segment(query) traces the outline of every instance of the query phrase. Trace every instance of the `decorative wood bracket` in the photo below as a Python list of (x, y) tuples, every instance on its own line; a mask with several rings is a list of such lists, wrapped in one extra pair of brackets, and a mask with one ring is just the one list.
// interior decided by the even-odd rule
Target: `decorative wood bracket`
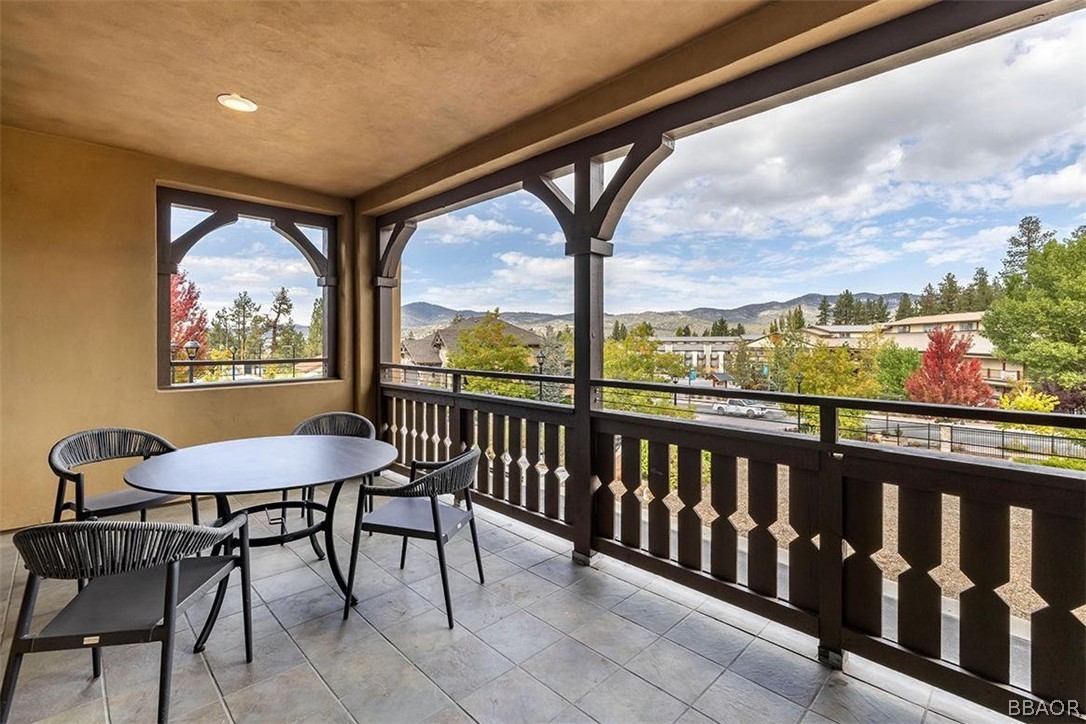
[[(523, 188), (538, 198), (555, 216), (567, 240), (566, 255), (588, 253), (609, 256), (614, 252), (610, 242), (622, 214), (635, 192), (654, 169), (674, 151), (674, 140), (668, 135), (636, 140), (615, 174), (596, 199), (582, 205), (574, 203), (548, 176), (530, 177), (523, 182)], [(582, 171), (590, 173), (593, 164), (598, 165), (598, 161), (587, 159), (576, 164), (579, 175)], [(592, 193), (584, 198), (591, 199)]]
[(411, 220), (399, 222), (392, 226), (380, 229), (378, 241), (378, 256), (379, 260), (378, 279), (395, 279), (397, 271), (404, 248), (417, 228), (417, 223)]

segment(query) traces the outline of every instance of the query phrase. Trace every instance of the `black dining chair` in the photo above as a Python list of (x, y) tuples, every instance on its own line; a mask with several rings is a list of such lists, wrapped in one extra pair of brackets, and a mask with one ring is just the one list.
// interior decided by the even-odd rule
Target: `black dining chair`
[[(225, 586), (233, 569), (240, 568), (246, 662), (253, 661), (248, 527), (246, 515), (239, 514), (220, 527), (168, 523), (125, 521), (93, 521), (54, 523), (31, 527), (15, 533), (13, 540), (29, 571), (0, 692), (0, 724), (8, 721), (23, 656), (29, 653), (77, 649), (155, 642), (162, 642), (158, 700), (158, 722), (167, 722), (169, 713), (174, 641), (178, 615), (217, 584)], [(28, 634), (41, 581), (45, 579), (89, 579), (89, 583), (35, 635)], [(201, 650), (215, 623), (217, 609), (210, 614), (197, 641), (196, 650)], [(192, 556), (204, 550), (222, 545), (224, 555)], [(239, 542), (237, 555), (232, 552), (234, 534)], [(94, 677), (100, 676), (100, 666), (96, 666)]]
[[(141, 521), (146, 521), (147, 509), (174, 502), (180, 496), (150, 492), (129, 488), (92, 496), (85, 495), (84, 474), (75, 469), (84, 465), (128, 458), (148, 458), (176, 451), (175, 447), (163, 438), (150, 432), (125, 428), (100, 428), (74, 433), (57, 442), (50, 451), (48, 460), (53, 473), (58, 476), (58, 486), (55, 500), (53, 521), (60, 522), (64, 510), (73, 510), (76, 520), (93, 520), (138, 511)], [(192, 522), (199, 525), (199, 511), (197, 497), (191, 496)], [(68, 483), (74, 486), (73, 496), (68, 495)]]
[[(405, 567), (408, 538), (432, 539), (436, 543), (449, 629), (454, 626), (445, 552), (445, 544), (468, 523), (478, 567), (480, 585), (485, 581), (470, 491), (476, 474), (480, 451), (477, 447), (447, 462), (412, 461), (409, 483), (400, 486), (390, 487), (363, 484), (359, 490), (348, 578), (348, 595), (344, 608), (344, 621), (348, 618), (352, 599), (361, 532), (384, 533), (403, 537), (399, 568)], [(386, 496), (395, 498), (365, 515), (362, 495)], [(438, 500), (440, 495), (454, 495), (463, 492), (466, 510)], [(430, 471), (419, 477), (419, 471)]]
[[(377, 438), (375, 427), (371, 421), (359, 414), (348, 412), (329, 412), (319, 414), (309, 418), (298, 424), (292, 434), (297, 435), (322, 435), (345, 436), (373, 439)], [(310, 538), (311, 544), (318, 559), (323, 560), (325, 556), (315, 533)], [(302, 490), (302, 497), (311, 503), (314, 501), (315, 490), (312, 486)], [(314, 524), (313, 511), (310, 507), (301, 512), (307, 517), (307, 523), (311, 528)], [(285, 533), (286, 521), (286, 509), (284, 509), (278, 522), (281, 528), (281, 533)], [(283, 502), (288, 501), (288, 491), (283, 490), (281, 496)]]

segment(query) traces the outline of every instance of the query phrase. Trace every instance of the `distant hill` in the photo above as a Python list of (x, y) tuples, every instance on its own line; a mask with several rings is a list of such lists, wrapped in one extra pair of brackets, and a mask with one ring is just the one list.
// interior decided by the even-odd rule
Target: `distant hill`
[[(652, 311), (618, 314), (605, 314), (605, 324), (608, 331), (616, 320), (630, 328), (644, 321), (650, 323), (661, 337), (671, 335), (678, 327), (689, 325), (696, 334), (711, 326), (714, 321), (723, 316), (730, 325), (743, 324), (749, 334), (762, 333), (776, 317), (800, 304), (809, 322), (813, 323), (817, 317), (817, 309), (823, 295), (814, 292), (784, 301), (773, 301), (746, 305), (732, 309), (701, 307), (688, 310)], [(403, 334), (421, 337), (449, 324), (457, 314), (467, 317), (482, 315), (484, 311), (463, 309), (456, 310), (425, 302), (413, 302), (401, 307), (401, 324)], [(517, 312), (501, 311), (501, 317), (510, 323), (541, 333), (547, 326), (562, 328), (573, 324), (573, 314), (558, 315), (527, 311)], [(892, 313), (896, 308), (903, 292), (880, 294), (862, 292), (853, 294), (856, 299), (866, 301), (882, 296)], [(838, 295), (825, 295), (834, 304)]]

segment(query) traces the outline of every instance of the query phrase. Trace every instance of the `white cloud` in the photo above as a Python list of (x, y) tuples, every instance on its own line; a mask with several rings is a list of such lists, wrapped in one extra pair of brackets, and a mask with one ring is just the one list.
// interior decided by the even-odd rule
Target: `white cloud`
[(419, 228), (429, 233), (423, 238), (434, 243), (447, 244), (468, 244), (496, 235), (514, 233), (531, 233), (531, 230), (491, 218), (481, 218), (471, 213), (463, 215), (453, 213), (434, 218), (420, 223)]
[(1026, 176), (1013, 185), (1010, 195), (1010, 203), (1022, 208), (1035, 208), (1060, 204), (1079, 206), (1086, 203), (1086, 155), (1082, 155), (1075, 163), (1066, 166), (1052, 173), (1040, 173)]
[(1003, 248), (1008, 238), (1016, 233), (1016, 226), (999, 226), (985, 229), (967, 237), (957, 237), (942, 229), (924, 233), (914, 240), (904, 243), (902, 247), (905, 252), (926, 254), (926, 263), (931, 266), (954, 262), (981, 262), (992, 252)]

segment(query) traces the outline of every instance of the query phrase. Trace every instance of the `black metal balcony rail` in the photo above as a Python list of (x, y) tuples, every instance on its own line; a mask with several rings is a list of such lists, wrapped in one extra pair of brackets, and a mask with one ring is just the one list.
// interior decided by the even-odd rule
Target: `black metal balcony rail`
[[(838, 439), (838, 412), (851, 409), (1086, 429), (1086, 417), (721, 389), (695, 389), (700, 397), (760, 399), (816, 411), (820, 437), (717, 425), (595, 408), (583, 430), (569, 405), (464, 392), (456, 381), (472, 375), (536, 383), (540, 376), (386, 365), (381, 376), (418, 373), (449, 376), (451, 389), (384, 380), (380, 386), (379, 436), (399, 447), (402, 467), (415, 458), (439, 461), (470, 447), (483, 449), (476, 482), (478, 502), (576, 542), (588, 525), (591, 548), (818, 638), (820, 659), (837, 666), (848, 650), (1004, 712), (1011, 698), (1086, 700), (1086, 570), (1086, 475), (1070, 471)], [(676, 385), (596, 380), (597, 402), (604, 406), (615, 390), (672, 395)], [(958, 595), (944, 591), (932, 576), (941, 568), (955, 569), (973, 584)], [(1044, 604), (1028, 611), (1014, 598), (1016, 624), (1005, 597), (1013, 586), (1029, 588)], [(1026, 547), (1032, 560), (1027, 582), (1011, 569), (1012, 544), (1016, 554)], [(888, 552), (903, 562), (901, 573), (884, 571)], [(957, 546), (944, 546), (943, 529), (957, 537)], [(574, 466), (578, 453), (590, 455), (589, 466)], [(578, 468), (592, 471), (586, 480), (567, 473)], [(546, 377), (545, 381), (571, 386), (570, 378)], [(1025, 516), (1027, 534), (1011, 524)]]
[(329, 360), (325, 357), (292, 357), (290, 358), (244, 358), (220, 360), (200, 359), (189, 360), (185, 359), (175, 359), (170, 361), (171, 367), (178, 368), (203, 367), (244, 366), (269, 366), (318, 362), (324, 364)]

